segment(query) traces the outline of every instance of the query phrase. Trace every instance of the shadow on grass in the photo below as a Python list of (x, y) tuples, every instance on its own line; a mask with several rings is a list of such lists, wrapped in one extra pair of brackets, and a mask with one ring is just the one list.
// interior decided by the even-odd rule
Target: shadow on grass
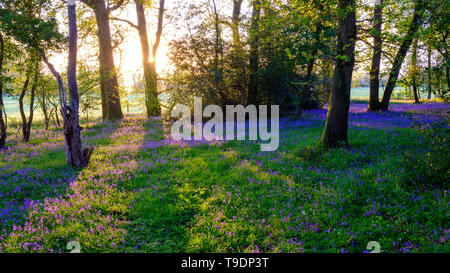
[[(18, 226), (23, 224), (28, 213), (34, 204), (42, 202), (47, 198), (61, 197), (65, 195), (71, 183), (76, 179), (83, 169), (77, 169), (67, 166), (66, 161), (66, 155), (63, 136), (61, 128), (51, 127), (49, 132), (35, 127), (29, 143), (17, 143), (14, 145), (11, 141), (7, 150), (3, 151), (0, 155), (1, 162), (0, 167), (0, 230), (11, 231), (14, 225)], [(102, 122), (93, 126), (85, 131), (82, 138), (84, 146), (95, 146), (109, 143), (111, 136), (119, 125), (110, 126), (114, 124)]]
[[(42, 161), (43, 166), (27, 167), (21, 167), (19, 163), (13, 167), (5, 166), (0, 173), (0, 198), (2, 201), (0, 204), (0, 230), (4, 229), (8, 232), (12, 230), (13, 225), (22, 225), (28, 215), (28, 212), (34, 204), (42, 202), (47, 198), (52, 198), (62, 196), (65, 194), (71, 182), (75, 180), (81, 171), (80, 169), (74, 169), (65, 165), (65, 158), (55, 158), (50, 161)], [(46, 159), (45, 154), (41, 160)]]

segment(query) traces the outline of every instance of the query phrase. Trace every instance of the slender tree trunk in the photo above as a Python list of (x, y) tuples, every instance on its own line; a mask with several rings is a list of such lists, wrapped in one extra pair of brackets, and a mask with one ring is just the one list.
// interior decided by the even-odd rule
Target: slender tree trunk
[(216, 95), (220, 96), (219, 97), (220, 103), (223, 108), (226, 104), (226, 96), (224, 92), (223, 83), (223, 67), (222, 63), (223, 57), (223, 49), (222, 32), (220, 24), (221, 24), (218, 11), (217, 9), (215, 0), (212, 0), (213, 7), (211, 8), (213, 9), (215, 37), (214, 48), (214, 70), (213, 83)]
[(247, 92), (246, 81), (247, 83), (246, 74), (246, 67), (244, 59), (245, 54), (241, 42), (239, 29), (240, 21), (241, 9), (243, 0), (233, 0), (233, 4), (232, 23), (231, 25), (233, 37), (232, 60), (232, 67), (236, 74), (234, 86), (236, 90), (240, 90), (241, 94), (242, 105), (247, 105)]
[(0, 150), (2, 150), (6, 148), (7, 131), (7, 119), (6, 112), (3, 100), (3, 65), (4, 55), (5, 45), (2, 33), (0, 31)]
[(415, 38), (413, 41), (412, 52), (412, 68), (411, 66), (412, 72), (412, 79), (413, 91), (414, 99), (416, 104), (420, 103), (418, 92), (417, 75), (418, 74), (417, 67), (417, 58), (418, 42), (418, 38)]
[(154, 115), (157, 110), (154, 104), (157, 100), (153, 93), (151, 91), (151, 78), (152, 78), (150, 57), (151, 59), (150, 50), (150, 46), (147, 31), (147, 25), (144, 8), (143, 1), (139, 0), (135, 0), (136, 11), (138, 24), (138, 30), (140, 38), (141, 48), (143, 60), (143, 65), (145, 84), (145, 103), (147, 111), (147, 116), (150, 117)]
[(335, 61), (335, 66), (333, 78), (332, 89), (327, 118), (320, 144), (328, 148), (335, 147), (343, 144), (348, 146), (347, 130), (348, 132), (348, 116), (350, 101), (350, 94), (353, 70), (355, 59), (356, 23), (355, 4), (355, 0), (339, 0), (338, 3), (339, 12), (337, 42), (338, 56)]
[(46, 88), (43, 84), (41, 87), (42, 94), (41, 92), (42, 98), (40, 102), (41, 110), (43, 112), (44, 118), (44, 122), (46, 130), (48, 130), (49, 126), (49, 117), (48, 108), (46, 102), (46, 95), (45, 88)]
[[(447, 87), (449, 91), (450, 89), (450, 67), (449, 67), (450, 65), (447, 64), (446, 67), (446, 71)], [(448, 61), (447, 62), (448, 64)]]
[(258, 104), (257, 97), (258, 99), (258, 89), (259, 55), (259, 24), (261, 9), (261, 0), (253, 0), (252, 3), (253, 7), (251, 24), (250, 29), (249, 40), (250, 46), (249, 69), (248, 97), (248, 104)]
[(369, 106), (368, 111), (381, 111), (381, 105), (379, 99), (379, 80), (380, 68), (382, 52), (382, 38), (381, 36), (383, 20), (383, 0), (376, 0), (376, 5), (373, 18), (374, 27), (373, 40), (374, 47), (373, 51), (372, 64), (370, 72), (370, 89)]
[(396, 85), (399, 73), (403, 63), (404, 59), (407, 54), (413, 40), (421, 24), (421, 22), (424, 12), (424, 5), (423, 0), (416, 0), (415, 2), (414, 15), (409, 29), (394, 60), (390, 74), (389, 79), (384, 92), (383, 97), (381, 104), (381, 111), (387, 111), (389, 106), (390, 99), (393, 91)]
[(75, 0), (67, 0), (68, 7), (69, 29), (69, 58), (67, 75), (70, 98), (70, 106), (67, 105), (66, 93), (61, 76), (47, 58), (44, 50), (40, 50), (41, 57), (57, 80), (59, 92), (59, 99), (64, 125), (64, 132), (66, 149), (67, 163), (69, 166), (78, 167), (86, 167), (88, 164), (94, 148), (87, 148), (82, 151), (81, 134), (81, 129), (79, 125), (79, 97), (76, 79), (77, 45), (76, 5), (75, 4)]
[(428, 46), (428, 81), (428, 100), (430, 100), (432, 95), (432, 68), (431, 61), (432, 53), (431, 48), (432, 47)]
[[(308, 63), (307, 67), (307, 71), (305, 81), (305, 85), (301, 93), (300, 103), (297, 109), (297, 116), (301, 116), (303, 110), (311, 108), (310, 101), (312, 95), (311, 90), (312, 84), (312, 80), (314, 65), (317, 59), (317, 55), (319, 51), (318, 49), (318, 45), (321, 41), (320, 42), (323, 27), (321, 21), (316, 22), (316, 28), (313, 35), (315, 44), (313, 46), (311, 54), (311, 58)], [(323, 7), (321, 4), (319, 8), (320, 11)]]
[(61, 126), (59, 118), (58, 106), (55, 106), (54, 113), (55, 111), (55, 123), (57, 127), (61, 127)]
[[(311, 94), (310, 89), (311, 91), (312, 80), (312, 76), (314, 65), (316, 58), (312, 57), (308, 64), (307, 68), (307, 72), (305, 80), (306, 84), (301, 93), (300, 102), (299, 106), (297, 108), (297, 115), (300, 117), (302, 115), (302, 111), (308, 108), (309, 107), (308, 102), (309, 97), (310, 98)], [(313, 55), (314, 57), (317, 53), (317, 49), (313, 49)]]
[(148, 117), (157, 116), (161, 115), (161, 108), (158, 99), (157, 81), (156, 64), (156, 55), (162, 31), (163, 18), (164, 12), (164, 0), (160, 0), (160, 4), (158, 16), (158, 26), (156, 35), (157, 35), (155, 44), (152, 49), (152, 56), (150, 53), (150, 45), (147, 32), (147, 26), (144, 7), (144, 1), (140, 0), (135, 0), (136, 11), (138, 23), (137, 27), (140, 37), (143, 60), (144, 77), (146, 85), (145, 96), (145, 101)]
[(35, 92), (38, 85), (39, 77), (39, 70), (37, 70), (33, 83), (30, 94), (30, 99), (29, 114), (28, 121), (24, 125), (26, 128), (26, 130), (24, 130), (24, 141), (27, 142), (29, 141), (31, 133), (31, 126), (33, 121), (34, 115), (34, 108)]
[(151, 73), (152, 71), (151, 80), (152, 78), (151, 87), (151, 91), (155, 97), (158, 108), (157, 109), (158, 112), (156, 114), (159, 116), (161, 113), (161, 108), (158, 99), (158, 76), (156, 68), (156, 58), (160, 43), (161, 39), (163, 26), (164, 12), (165, 2), (164, 0), (160, 0), (159, 10), (158, 15), (158, 21), (157, 30), (156, 34), (155, 41), (152, 47), (152, 61), (153, 59)]
[(29, 74), (28, 74), (23, 86), (22, 89), (21, 93), (19, 97), (19, 108), (22, 121), (22, 133), (23, 139), (26, 143), (28, 141), (26, 136), (28, 135), (27, 130), (27, 120), (24, 108), (24, 103), (23, 101), (26, 93), (28, 89), (28, 86), (30, 81)]
[[(113, 8), (106, 6), (105, 0), (81, 0), (94, 10), (98, 29), (98, 35), (100, 47), (100, 56), (99, 60), (100, 66), (100, 76), (102, 95), (102, 109), (103, 119), (114, 121), (121, 119), (123, 116), (120, 99), (116, 67), (115, 68), (111, 35), (109, 15)], [(118, 6), (113, 9), (118, 8), (123, 1), (119, 1)]]
[(244, 0), (233, 0), (233, 4), (232, 23), (233, 43), (234, 48), (235, 47), (239, 47), (240, 45), (240, 39), (239, 26), (240, 20), (241, 8), (243, 1)]

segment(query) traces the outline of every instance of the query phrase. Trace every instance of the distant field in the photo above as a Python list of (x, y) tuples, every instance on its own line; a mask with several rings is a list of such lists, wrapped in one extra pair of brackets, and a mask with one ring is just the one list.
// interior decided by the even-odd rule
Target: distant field
[[(19, 108), (17, 99), (7, 96), (5, 96), (4, 99), (6, 110), (9, 117), (14, 118), (18, 118), (19, 116)], [(368, 100), (369, 98), (369, 87), (355, 87), (357, 88), (352, 88), (351, 95), (351, 99), (354, 100)], [(130, 107), (130, 112), (133, 113), (139, 112), (143, 111), (143, 109), (131, 108)], [(37, 109), (36, 114), (36, 118), (39, 119), (41, 114), (39, 109)], [(381, 100), (383, 94), (383, 90), (381, 87), (380, 89), (380, 98)], [(124, 112), (126, 112), (126, 107), (124, 104), (123, 107)], [(26, 106), (25, 110), (28, 111), (28, 107)], [(395, 95), (395, 90), (394, 93)]]

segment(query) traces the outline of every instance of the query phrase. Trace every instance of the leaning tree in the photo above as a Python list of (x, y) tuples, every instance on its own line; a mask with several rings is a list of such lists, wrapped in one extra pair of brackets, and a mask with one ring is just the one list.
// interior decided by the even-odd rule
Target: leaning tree
[(395, 58), (393, 62), (388, 81), (384, 91), (383, 97), (381, 103), (381, 111), (387, 111), (389, 107), (390, 98), (397, 83), (397, 81), (403, 62), (416, 35), (422, 23), (422, 19), (425, 11), (425, 4), (423, 0), (415, 0), (414, 13), (413, 17), (408, 30), (402, 42)]

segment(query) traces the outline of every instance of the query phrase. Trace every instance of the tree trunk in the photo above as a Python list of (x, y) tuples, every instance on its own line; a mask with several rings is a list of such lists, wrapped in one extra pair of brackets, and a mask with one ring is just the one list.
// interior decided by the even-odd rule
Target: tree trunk
[(221, 107), (225, 107), (226, 103), (226, 95), (224, 91), (223, 84), (223, 44), (222, 35), (221, 22), (217, 8), (215, 0), (212, 0), (213, 17), (214, 25), (215, 36), (214, 49), (214, 68), (213, 83), (213, 87), (215, 91), (215, 94), (220, 102)]
[(396, 85), (397, 79), (405, 57), (418, 30), (421, 24), (421, 22), (424, 12), (424, 5), (423, 0), (416, 0), (415, 2), (414, 15), (409, 29), (394, 60), (390, 74), (389, 79), (384, 92), (383, 97), (381, 104), (381, 111), (387, 111), (389, 106), (390, 99), (393, 91)]
[[(318, 45), (321, 41), (321, 36), (323, 28), (321, 20), (316, 23), (316, 28), (313, 34), (315, 43), (312, 47), (311, 58), (308, 63), (306, 76), (305, 81), (305, 85), (301, 93), (300, 103), (297, 109), (297, 116), (301, 116), (303, 110), (311, 108), (309, 99), (310, 100), (312, 95), (311, 92), (312, 82), (312, 78), (314, 67), (315, 62), (317, 58), (318, 51)], [(322, 11), (323, 7), (322, 4), (319, 4), (318, 10)]]
[(64, 131), (66, 150), (67, 164), (74, 167), (86, 167), (89, 163), (89, 161), (94, 149), (93, 147), (82, 150), (81, 135), (81, 129), (79, 125), (79, 97), (76, 79), (77, 44), (76, 6), (74, 0), (68, 0), (69, 36), (69, 59), (67, 77), (70, 96), (70, 106), (68, 106), (63, 82), (61, 76), (54, 67), (48, 60), (43, 50), (40, 50), (41, 57), (57, 80), (59, 93), (60, 108), (64, 124)]
[(373, 40), (374, 47), (373, 50), (372, 64), (370, 72), (370, 89), (369, 106), (368, 111), (381, 111), (381, 105), (379, 99), (379, 80), (380, 68), (382, 52), (382, 38), (381, 36), (383, 20), (383, 0), (376, 0), (376, 5), (373, 18), (374, 27)]
[(250, 46), (249, 69), (248, 99), (248, 104), (257, 104), (258, 90), (258, 82), (259, 60), (259, 22), (261, 10), (261, 0), (253, 0), (252, 2), (253, 6), (252, 17), (250, 29), (249, 40)]
[(55, 114), (55, 124), (58, 126), (56, 127), (61, 127), (61, 126), (59, 118), (58, 106), (55, 106), (54, 110)]
[(418, 92), (417, 75), (418, 74), (417, 67), (417, 56), (418, 42), (418, 38), (415, 38), (413, 41), (412, 54), (412, 68), (411, 66), (412, 72), (412, 79), (413, 91), (414, 99), (416, 104), (420, 103)]
[(148, 117), (157, 116), (161, 116), (161, 108), (158, 99), (156, 64), (156, 55), (162, 31), (163, 16), (164, 10), (164, 0), (160, 0), (160, 4), (158, 18), (158, 27), (156, 35), (157, 35), (155, 45), (153, 46), (152, 55), (150, 55), (150, 46), (147, 31), (147, 26), (144, 8), (144, 2), (141, 0), (135, 0), (136, 9), (138, 25), (137, 26), (140, 38), (143, 61), (144, 76), (146, 85), (145, 96), (145, 101)]
[(247, 106), (247, 92), (246, 81), (247, 83), (246, 74), (246, 65), (244, 59), (245, 53), (241, 43), (239, 28), (240, 22), (241, 9), (243, 0), (233, 0), (233, 4), (232, 23), (231, 25), (233, 37), (232, 60), (232, 69), (236, 72), (235, 78), (234, 87), (241, 92), (242, 105)]
[(30, 81), (29, 76), (29, 74), (27, 74), (27, 77), (22, 88), (21, 95), (20, 93), (19, 100), (19, 108), (22, 121), (22, 134), (24, 142), (26, 142), (28, 141), (26, 136), (28, 135), (27, 130), (27, 120), (24, 108), (24, 104), (23, 101)]
[(337, 41), (337, 47), (338, 55), (335, 61), (335, 66), (332, 85), (332, 91), (330, 99), (327, 118), (320, 144), (328, 148), (335, 147), (343, 144), (348, 146), (347, 130), (348, 132), (348, 116), (350, 101), (350, 94), (353, 70), (355, 59), (356, 23), (355, 4), (355, 0), (339, 0), (338, 3), (339, 12)]
[(432, 95), (432, 68), (431, 61), (432, 53), (431, 48), (432, 47), (428, 46), (428, 83), (428, 100), (430, 100)]
[[(102, 112), (104, 120), (108, 120), (115, 121), (123, 118), (120, 99), (118, 82), (116, 69), (114, 61), (112, 42), (109, 18), (109, 14), (113, 8), (107, 7), (104, 0), (81, 0), (94, 10), (98, 29), (98, 36), (100, 47), (100, 56), (99, 60), (100, 66), (100, 76), (102, 95)], [(119, 1), (117, 9), (123, 1)]]
[[(447, 87), (449, 91), (450, 89), (450, 71), (449, 67), (450, 65), (446, 64), (446, 71)], [(448, 62), (449, 61), (445, 62), (448, 63)]]
[(44, 122), (46, 130), (48, 130), (49, 126), (51, 112), (49, 116), (48, 109), (46, 102), (46, 97), (45, 86), (41, 85), (42, 94), (41, 92), (42, 98), (40, 102), (41, 110), (44, 116)]
[(0, 150), (6, 149), (7, 129), (7, 119), (6, 112), (3, 100), (3, 65), (4, 55), (5, 45), (2, 33), (0, 31)]
[(26, 129), (24, 132), (24, 141), (27, 142), (29, 141), (31, 133), (31, 127), (34, 116), (34, 106), (35, 92), (38, 85), (39, 77), (39, 69), (38, 69), (35, 76), (33, 84), (31, 89), (30, 96), (30, 102), (29, 115), (28, 120), (25, 125)]
[[(302, 115), (302, 111), (308, 108), (308, 97), (309, 99), (311, 95), (310, 92), (311, 88), (312, 74), (314, 66), (314, 63), (316, 59), (315, 57), (312, 57), (308, 64), (306, 77), (305, 80), (306, 83), (304, 88), (301, 93), (300, 102), (299, 106), (297, 108), (297, 114), (299, 118)], [(313, 49), (313, 56), (317, 54), (317, 49)]]
[(68, 0), (69, 35), (69, 57), (67, 77), (70, 97), (70, 105), (63, 114), (64, 122), (64, 131), (66, 146), (67, 163), (69, 166), (80, 167), (87, 167), (89, 163), (90, 157), (93, 151), (93, 148), (82, 150), (81, 133), (81, 129), (79, 123), (79, 96), (76, 78), (77, 56), (77, 35), (76, 12), (75, 0)]

